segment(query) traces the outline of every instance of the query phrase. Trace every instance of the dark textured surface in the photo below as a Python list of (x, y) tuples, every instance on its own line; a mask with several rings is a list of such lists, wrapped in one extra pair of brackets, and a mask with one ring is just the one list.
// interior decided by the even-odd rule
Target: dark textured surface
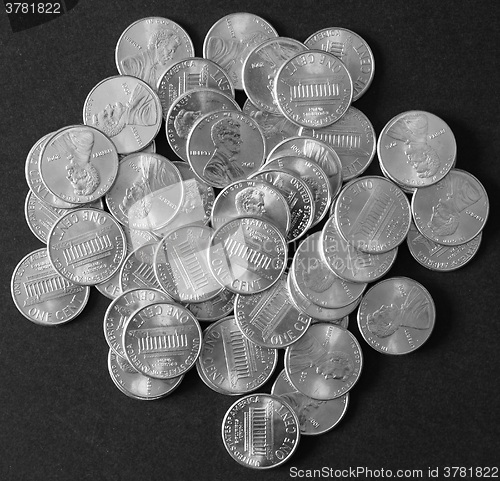
[[(422, 469), (426, 474), (429, 467), (498, 465), (500, 448), (499, 417), (499, 263), (498, 238), (500, 132), (498, 109), (498, 30), (499, 2), (466, 2), (326, 1), (304, 2), (155, 1), (81, 0), (71, 11), (48, 23), (13, 34), (6, 15), (0, 12), (0, 107), (2, 211), (1, 313), (0, 480), (144, 480), (289, 479), (296, 469), (344, 469), (360, 467), (374, 469)], [(235, 464), (223, 447), (220, 429), (225, 410), (236, 400), (210, 391), (192, 370), (172, 396), (152, 403), (129, 400), (113, 384), (107, 372), (107, 346), (103, 334), (103, 315), (110, 301), (94, 290), (82, 316), (67, 325), (48, 329), (31, 323), (15, 310), (8, 287), (14, 267), (26, 254), (42, 246), (25, 224), (23, 207), (28, 188), (24, 178), (24, 164), (29, 149), (42, 136), (61, 127), (81, 122), (84, 99), (101, 79), (116, 74), (114, 47), (123, 30), (135, 20), (148, 16), (164, 16), (182, 25), (193, 39), (196, 54), (201, 57), (204, 35), (221, 16), (238, 11), (252, 12), (268, 20), (281, 35), (302, 40), (323, 27), (344, 27), (359, 33), (373, 49), (377, 70), (371, 87), (355, 105), (369, 117), (378, 135), (387, 121), (405, 110), (427, 110), (443, 118), (455, 133), (458, 146), (457, 167), (471, 172), (483, 183), (490, 197), (491, 211), (478, 254), (466, 267), (451, 273), (434, 273), (417, 264), (403, 244), (389, 276), (406, 275), (422, 283), (436, 300), (437, 324), (428, 342), (417, 352), (401, 357), (384, 356), (371, 349), (360, 337), (353, 314), (349, 325), (363, 347), (365, 363), (345, 418), (333, 431), (319, 437), (303, 437), (291, 462), (272, 471), (256, 472)], [(175, 160), (167, 145), (163, 128), (158, 136), (157, 151)], [(366, 173), (381, 175), (376, 159)], [(241, 105), (245, 95), (237, 94)], [(271, 382), (262, 390), (270, 392)]]

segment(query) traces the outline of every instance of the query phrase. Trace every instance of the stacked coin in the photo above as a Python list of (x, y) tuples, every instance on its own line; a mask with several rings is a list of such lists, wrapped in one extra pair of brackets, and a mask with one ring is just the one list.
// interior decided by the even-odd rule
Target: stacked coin
[[(202, 57), (195, 57), (193, 43), (182, 27), (165, 18), (147, 17), (129, 26), (118, 41), (115, 58), (119, 74), (98, 82), (84, 103), (83, 125), (66, 127), (39, 140), (27, 156), (26, 177), (30, 190), (26, 203), (26, 218), (32, 232), (48, 246), (25, 257), (16, 268), (12, 280), (13, 301), (24, 316), (40, 325), (67, 323), (84, 309), (92, 285), (112, 300), (104, 316), (104, 337), (109, 346), (108, 367), (113, 383), (126, 395), (139, 400), (155, 400), (170, 394), (195, 365), (202, 382), (219, 394), (243, 396), (231, 406), (222, 422), (222, 441), (234, 460), (251, 468), (268, 468), (284, 464), (296, 450), (301, 435), (321, 434), (333, 428), (346, 413), (351, 388), (358, 382), (363, 363), (362, 348), (348, 328), (349, 315), (358, 307), (359, 332), (372, 348), (391, 355), (415, 351), (429, 336), (435, 321), (435, 307), (429, 292), (415, 280), (404, 277), (381, 280), (390, 269), (405, 238), (416, 261), (436, 270), (452, 270), (468, 262), (477, 250), (488, 211), (487, 195), (477, 179), (454, 167), (456, 150), (450, 128), (433, 114), (413, 110), (394, 117), (383, 130), (377, 146), (382, 176), (359, 176), (370, 166), (377, 144), (373, 126), (362, 112), (350, 105), (367, 91), (374, 74), (374, 56), (365, 41), (353, 31), (331, 27), (312, 34), (304, 43), (280, 36), (267, 21), (249, 13), (236, 13), (219, 20), (206, 35)], [(154, 143), (164, 120), (166, 141), (180, 161), (158, 154)], [(252, 394), (271, 379), (282, 349), (285, 367), (268, 393)], [(248, 96), (242, 108), (235, 99), (235, 88)]]

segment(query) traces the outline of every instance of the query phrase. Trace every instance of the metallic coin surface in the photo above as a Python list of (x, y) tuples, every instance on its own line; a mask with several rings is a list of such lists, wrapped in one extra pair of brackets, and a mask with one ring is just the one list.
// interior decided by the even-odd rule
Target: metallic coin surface
[(304, 335), (311, 322), (311, 317), (305, 315), (295, 308), (291, 301), (286, 282), (286, 277), (282, 276), (272, 287), (260, 293), (249, 295), (237, 295), (235, 301), (235, 316), (237, 324), (245, 336), (253, 342), (262, 346), (278, 348), (283, 348), (295, 342)]
[(295, 55), (282, 64), (275, 77), (273, 95), (281, 112), (286, 118), (300, 126), (316, 128), (327, 126), (339, 120), (351, 104), (353, 92), (353, 85), (350, 74), (344, 64), (336, 57), (330, 53), (318, 50), (311, 50)]
[(207, 321), (211, 322), (216, 321), (230, 315), (233, 311), (234, 307), (234, 301), (236, 294), (224, 288), (219, 294), (210, 300), (198, 303), (188, 304), (186, 306), (195, 316), (198, 321)]
[(132, 229), (153, 230), (163, 227), (170, 222), (181, 208), (184, 198), (184, 188), (179, 170), (166, 158), (158, 154), (151, 154), (138, 153), (127, 156), (120, 162), (116, 182), (105, 197), (106, 203), (110, 211), (118, 221)]
[(159, 242), (160, 238), (151, 232), (146, 230), (135, 229), (131, 228), (126, 225), (123, 225), (123, 230), (125, 234), (126, 238), (127, 246), (127, 254), (140, 247), (146, 244), (154, 243)]
[(423, 187), (434, 184), (443, 178), (450, 170), (455, 162), (457, 150), (455, 138), (449, 126), (441, 119), (432, 113), (423, 111), (408, 111), (396, 116), (387, 123), (380, 134), (377, 147), (379, 160), (389, 178), (408, 188)]
[(346, 413), (349, 399), (349, 392), (335, 399), (321, 401), (306, 396), (297, 390), (291, 383), (286, 374), (285, 370), (282, 370), (272, 387), (271, 394), (276, 395), (284, 399), (295, 411), (299, 420), (301, 435), (315, 435), (322, 434), (332, 429), (339, 423)]
[(350, 30), (343, 28), (325, 28), (315, 33), (306, 39), (304, 43), (308, 48), (323, 50), (332, 54), (339, 58), (346, 67), (351, 76), (353, 85), (353, 101), (359, 99), (366, 91), (370, 85), (373, 79), (375, 70), (375, 65), (373, 53), (367, 43), (356, 33)]
[(288, 251), (286, 240), (277, 227), (267, 221), (253, 217), (240, 217), (225, 224), (215, 232), (212, 238), (212, 246), (209, 252), (209, 266), (214, 276), (220, 284), (235, 293), (250, 294), (264, 291), (274, 284), (285, 270)]
[(337, 198), (334, 212), (336, 225), (339, 233), (346, 241), (362, 252), (373, 253), (383, 253), (393, 249), (403, 242), (408, 232), (411, 220), (410, 204), (406, 196), (396, 184), (382, 177), (374, 176), (356, 178), (346, 184)]
[(342, 238), (337, 229), (334, 216), (331, 216), (326, 222), (322, 230), (319, 245), (319, 249), (321, 257), (330, 269), (338, 276), (346, 280), (353, 282), (372, 282), (379, 279), (384, 276), (393, 265), (397, 255), (398, 249), (397, 247), (381, 254), (363, 252), (356, 249)]
[(90, 287), (77, 285), (70, 282), (55, 271), (48, 257), (46, 247), (32, 252), (24, 257), (18, 264), (14, 270), (11, 282), (11, 292), (14, 303), (23, 316), (35, 323), (44, 326), (59, 325), (70, 321), (80, 314), (86, 305), (89, 297)]
[(47, 245), (49, 258), (57, 272), (72, 282), (83, 285), (95, 285), (104, 282), (117, 272), (126, 255), (126, 240), (123, 231), (115, 219), (105, 211), (91, 208), (80, 208), (71, 211), (59, 218), (49, 234)]
[(160, 302), (141, 308), (134, 313), (125, 325), (123, 333), (123, 342), (126, 358), (135, 369), (143, 374), (158, 379), (171, 379), (184, 374), (193, 367), (199, 355), (201, 348), (202, 332), (198, 322), (191, 312), (177, 304)]
[(187, 91), (174, 100), (166, 115), (166, 123), (165, 127), (167, 140), (170, 146), (179, 158), (186, 161), (188, 160), (187, 147), (187, 143), (189, 135), (196, 121), (202, 116), (216, 111), (225, 110), (240, 111), (241, 109), (233, 97), (219, 90), (210, 88), (199, 88), (201, 89)]
[(193, 43), (186, 31), (178, 24), (168, 19), (160, 17), (149, 17), (138, 20), (125, 29), (118, 41), (115, 51), (115, 60), (117, 68), (120, 74), (138, 77), (147, 83), (152, 89), (156, 89), (159, 79), (177, 61), (194, 56), (194, 48)]
[(52, 194), (66, 202), (80, 205), (92, 202), (103, 196), (111, 187), (116, 177), (118, 169), (118, 155), (115, 147), (108, 137), (95, 128), (87, 126), (69, 126), (58, 131), (46, 140), (41, 149), (39, 164), (41, 179), (46, 187)]
[(359, 109), (350, 106), (340, 120), (329, 126), (320, 128), (301, 128), (298, 135), (314, 138), (320, 140), (332, 148), (336, 153), (340, 160), (342, 168), (342, 179), (346, 181), (350, 180), (360, 175), (368, 168), (374, 157), (376, 149), (376, 134), (373, 126), (368, 118)]
[(327, 308), (341, 308), (353, 303), (361, 296), (365, 289), (367, 284), (362, 282), (353, 282), (342, 278), (338, 276), (331, 270), (323, 259), (320, 253), (321, 247), (321, 232), (315, 232), (302, 241), (295, 253), (292, 263), (291, 271), (296, 284), (297, 290), (305, 297), (316, 305)]
[(339, 319), (323, 321), (318, 319), (314, 319), (311, 323), (312, 324), (320, 322), (328, 322), (341, 327), (345, 329), (348, 329), (349, 325), (349, 315), (347, 315), (340, 319)]
[(328, 211), (332, 198), (331, 186), (328, 177), (322, 168), (317, 164), (302, 157), (292, 156), (285, 156), (276, 158), (265, 163), (261, 170), (276, 169), (282, 169), (292, 172), (306, 182), (313, 194), (314, 202), (314, 217), (312, 227), (324, 218)]
[(155, 289), (160, 290), (161, 286), (154, 272), (154, 256), (157, 248), (158, 242), (154, 242), (141, 245), (129, 253), (120, 269), (120, 287), (123, 292), (133, 289), (141, 288), (146, 289)]
[(123, 293), (123, 292), (120, 286), (121, 266), (120, 266), (119, 270), (110, 278), (104, 282), (99, 284), (95, 285), (96, 289), (103, 295), (109, 299), (113, 300)]
[(195, 174), (203, 181), (215, 187), (223, 188), (233, 182), (247, 178), (251, 174), (258, 170), (264, 161), (265, 149), (265, 142), (263, 134), (255, 120), (244, 113), (233, 111), (219, 111), (204, 116), (197, 120), (189, 134), (187, 142), (187, 159)]
[(360, 345), (353, 334), (339, 326), (328, 323), (317, 323), (310, 326), (305, 335), (295, 343), (287, 348), (285, 355), (285, 368), (287, 376), (296, 389), (309, 397), (320, 400), (327, 400), (337, 398), (348, 392), (357, 383), (362, 367), (363, 359)]
[(290, 213), (290, 226), (287, 233), (286, 238), (288, 242), (292, 242), (304, 235), (307, 230), (311, 227), (314, 219), (314, 211), (315, 207), (313, 194), (306, 182), (296, 175), (290, 172), (278, 170), (264, 169), (263, 170), (251, 175), (250, 179), (266, 181), (278, 189), (285, 199), (288, 205)]
[(125, 325), (133, 313), (140, 308), (159, 302), (170, 302), (173, 300), (165, 293), (156, 289), (144, 288), (136, 288), (124, 292), (111, 302), (105, 313), (103, 325), (105, 339), (109, 346), (115, 353), (121, 357), (125, 357), (125, 352), (123, 344), (123, 330)]
[(250, 101), (259, 108), (273, 114), (282, 114), (273, 96), (274, 80), (279, 69), (287, 59), (307, 49), (304, 44), (292, 38), (280, 37), (276, 37), (268, 40), (255, 47), (248, 55), (243, 65), (242, 72), (242, 78), (243, 88)]
[(228, 317), (211, 324), (204, 332), (201, 352), (197, 362), (197, 369), (205, 383), (212, 389), (218, 392), (229, 395), (240, 395), (255, 391), (266, 383), (274, 372), (278, 360), (277, 349), (262, 347), (250, 341), (244, 336), (233, 317)]
[(414, 223), (422, 235), (439, 244), (446, 245), (459, 245), (467, 243), (477, 236), (483, 229), (489, 214), (489, 201), (486, 191), (478, 179), (468, 172), (458, 169), (452, 169), (443, 179), (431, 186), (417, 189), (413, 196), (411, 206)]
[(158, 95), (162, 105), (163, 117), (167, 120), (167, 115), (170, 108), (176, 100), (187, 91), (207, 88), (218, 90), (233, 98), (235, 95), (234, 87), (226, 73), (215, 63), (207, 59), (196, 57), (191, 57), (177, 62), (170, 67), (161, 77), (158, 83)]
[(180, 227), (169, 233), (160, 241), (154, 255), (154, 270), (158, 281), (162, 289), (168, 293), (175, 300), (185, 303), (202, 302), (213, 298), (221, 292), (223, 288), (213, 275), (208, 265), (209, 253), (211, 246), (211, 238), (214, 231), (211, 227), (198, 225), (189, 225)]
[(287, 201), (278, 188), (262, 180), (257, 179), (253, 180), (245, 180), (234, 182), (223, 189), (217, 197), (213, 206), (211, 218), (211, 224), (216, 229), (236, 217), (243, 217), (254, 216), (272, 223), (286, 236), (291, 224), (291, 215), (289, 206)]
[(176, 378), (163, 380), (151, 378), (140, 373), (135, 370), (126, 359), (122, 358), (110, 349), (108, 355), (108, 372), (116, 387), (124, 394), (134, 399), (141, 400), (156, 400), (164, 397), (172, 393), (179, 385), (183, 378), (183, 375)]
[(293, 410), (284, 400), (277, 396), (266, 394), (252, 394), (244, 397), (235, 402), (225, 414), (222, 424), (222, 437), (224, 445), (233, 459), (244, 466), (256, 469), (267, 469), (275, 467), (287, 462), (296, 450), (300, 437), (300, 426), (297, 416)]
[(475, 255), (478, 251), (482, 237), (482, 233), (479, 234), (469, 242), (456, 246), (448, 246), (438, 244), (428, 239), (420, 233), (412, 222), (407, 238), (407, 244), (410, 251), (415, 260), (428, 269), (443, 272), (451, 271), (460, 268), (469, 262)]
[(160, 101), (156, 93), (148, 84), (136, 77), (123, 75), (106, 78), (97, 84), (88, 95), (84, 103), (83, 118), (84, 124), (92, 126), (103, 132), (113, 142), (119, 154), (127, 154), (140, 151), (146, 147), (158, 134), (162, 121), (162, 110)]
[(409, 353), (420, 347), (429, 338), (434, 326), (436, 313), (433, 299), (427, 290), (419, 283), (407, 277), (395, 277), (378, 282), (367, 291), (360, 305), (358, 312), (358, 326), (363, 337), (370, 346), (379, 352), (396, 355)]
[(255, 15), (243, 12), (228, 15), (218, 20), (209, 30), (204, 40), (203, 49), (203, 57), (211, 60), (218, 64), (228, 75), (236, 89), (242, 89), (243, 64), (247, 56), (253, 48), (267, 40), (278, 36), (276, 30), (265, 20)]

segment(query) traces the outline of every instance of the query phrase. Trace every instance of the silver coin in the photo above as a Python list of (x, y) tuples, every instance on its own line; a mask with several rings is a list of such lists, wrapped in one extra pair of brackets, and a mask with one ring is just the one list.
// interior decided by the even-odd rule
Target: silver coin
[(375, 63), (373, 54), (367, 43), (356, 33), (350, 30), (343, 28), (325, 28), (315, 33), (306, 39), (304, 43), (309, 49), (318, 49), (323, 50), (332, 54), (339, 58), (346, 67), (352, 77), (353, 89), (353, 101), (359, 99), (366, 91), (370, 85), (373, 79), (375, 70)]
[(327, 126), (339, 120), (351, 104), (353, 92), (353, 85), (350, 74), (344, 64), (335, 56), (327, 52), (319, 50), (311, 50), (295, 55), (282, 64), (275, 77), (273, 95), (281, 112), (286, 118), (300, 126), (316, 128)]
[(41, 150), (39, 163), (41, 178), (47, 189), (54, 195), (67, 202), (80, 205), (92, 202), (103, 196), (112, 186), (118, 172), (118, 155), (115, 147), (108, 137), (98, 130), (92, 127), (79, 125), (63, 128), (47, 139)]
[(379, 160), (389, 178), (408, 188), (419, 188), (434, 184), (443, 178), (450, 170), (455, 162), (457, 149), (455, 138), (450, 128), (442, 119), (431, 113), (423, 111), (408, 111), (396, 116), (387, 123), (380, 134), (377, 147)]
[(280, 37), (276, 37), (268, 40), (258, 45), (249, 53), (244, 62), (242, 69), (242, 80), (243, 88), (250, 101), (259, 108), (273, 114), (281, 114), (273, 95), (274, 82), (276, 74), (284, 62), (296, 54), (307, 50), (305, 45), (292, 38)]
[(158, 154), (150, 154), (138, 153), (127, 156), (120, 162), (116, 182), (105, 197), (106, 203), (113, 216), (122, 224), (132, 229), (146, 230), (150, 231), (161, 228), (170, 222), (181, 208), (184, 200), (184, 186), (178, 169), (166, 158)]
[(71, 321), (82, 312), (88, 301), (90, 290), (88, 286), (77, 285), (67, 280), (55, 271), (48, 257), (46, 247), (32, 252), (24, 257), (18, 264), (14, 270), (11, 281), (11, 292), (14, 303), (21, 314), (34, 323), (45, 326), (58, 325)]
[(322, 401), (310, 398), (297, 390), (291, 383), (286, 374), (285, 370), (282, 370), (272, 387), (271, 394), (276, 395), (284, 399), (295, 411), (299, 420), (301, 435), (318, 435), (327, 432), (335, 427), (342, 419), (346, 413), (349, 400), (349, 392), (335, 399)]
[(280, 397), (267, 394), (251, 394), (239, 399), (227, 410), (222, 423), (222, 437), (224, 445), (232, 458), (241, 465), (255, 469), (267, 469), (276, 467), (288, 461), (297, 448), (300, 437), (300, 427), (298, 419), (292, 408)]
[(161, 286), (154, 272), (154, 257), (158, 242), (154, 242), (145, 244), (137, 248), (128, 254), (123, 264), (120, 269), (120, 288), (124, 293), (129, 290), (139, 288), (148, 289), (150, 288), (160, 290)]
[(235, 316), (237, 324), (245, 336), (254, 343), (267, 347), (283, 348), (295, 342), (304, 335), (311, 322), (311, 318), (296, 309), (291, 301), (286, 282), (286, 277), (282, 276), (273, 286), (262, 292), (250, 295), (237, 295), (235, 301)]
[(328, 219), (323, 228), (321, 234), (321, 239), (319, 244), (320, 250), (320, 255), (330, 269), (338, 276), (346, 280), (353, 282), (372, 282), (379, 279), (385, 275), (393, 265), (397, 255), (398, 247), (381, 254), (371, 253), (365, 253), (356, 249), (342, 238), (337, 229), (334, 215)]
[(250, 179), (262, 180), (269, 183), (278, 189), (285, 199), (288, 205), (290, 213), (290, 226), (286, 237), (288, 242), (292, 242), (303, 236), (307, 230), (311, 227), (314, 219), (314, 213), (315, 207), (313, 194), (306, 182), (294, 174), (289, 172), (278, 170), (265, 169), (250, 176)]
[(313, 319), (311, 323), (312, 324), (320, 322), (328, 322), (341, 327), (345, 329), (348, 329), (349, 325), (349, 315), (347, 315), (339, 319), (329, 320), (325, 321), (317, 319)]
[(362, 369), (363, 359), (361, 348), (355, 336), (347, 330), (330, 323), (317, 323), (310, 326), (305, 335), (295, 343), (288, 347), (285, 353), (285, 367), (286, 373), (292, 384), (296, 389), (311, 398), (321, 400), (335, 399), (348, 392), (355, 385), (359, 378)]
[(186, 373), (194, 366), (201, 349), (202, 332), (198, 322), (191, 312), (179, 305), (159, 302), (144, 307), (134, 312), (125, 325), (123, 333), (123, 342), (126, 358), (135, 369), (143, 374), (158, 379), (171, 379)]
[(163, 110), (163, 117), (167, 119), (169, 110), (176, 100), (185, 93), (192, 90), (203, 89), (215, 89), (220, 91), (233, 98), (235, 97), (234, 87), (226, 73), (215, 63), (207, 59), (195, 57), (191, 57), (174, 63), (161, 77), (158, 83), (158, 94)]
[(112, 277), (120, 267), (126, 254), (126, 240), (122, 229), (113, 217), (105, 211), (88, 208), (80, 208), (71, 211), (59, 218), (49, 233), (47, 247), (50, 260), (57, 272), (72, 282), (83, 285), (97, 285)]
[(211, 246), (211, 238), (214, 231), (211, 227), (198, 225), (189, 225), (180, 227), (169, 233), (160, 241), (154, 255), (154, 270), (158, 281), (162, 289), (168, 293), (175, 300), (185, 303), (202, 302), (213, 298), (219, 294), (223, 288), (212, 274), (208, 265), (209, 253)]
[(380, 352), (387, 354), (407, 354), (420, 347), (429, 338), (434, 326), (436, 313), (433, 299), (427, 290), (419, 283), (407, 277), (395, 277), (378, 282), (366, 292), (358, 311), (358, 326), (363, 337), (370, 346)]
[(121, 357), (125, 357), (125, 352), (123, 344), (123, 331), (125, 325), (133, 313), (140, 308), (159, 302), (171, 302), (172, 300), (167, 294), (159, 290), (148, 288), (137, 288), (128, 290), (117, 297), (112, 301), (105, 312), (103, 326), (105, 339), (112, 351)]
[(120, 74), (138, 77), (147, 83), (151, 88), (156, 89), (158, 82), (162, 75), (177, 61), (194, 56), (194, 48), (193, 43), (186, 31), (178, 24), (168, 19), (160, 17), (149, 17), (138, 20), (125, 29), (118, 41), (115, 51), (115, 63)]
[(203, 49), (203, 57), (211, 60), (218, 64), (228, 75), (236, 89), (242, 89), (243, 63), (252, 49), (267, 40), (278, 36), (276, 30), (265, 20), (255, 15), (243, 12), (228, 15), (218, 20), (209, 30), (204, 40)]
[(171, 148), (180, 159), (188, 161), (187, 145), (189, 134), (193, 128), (196, 121), (202, 116), (217, 111), (224, 110), (241, 111), (240, 107), (232, 97), (222, 91), (210, 88), (202, 88), (195, 90), (187, 91), (174, 100), (166, 116), (166, 123), (165, 127), (167, 140)]
[(83, 119), (84, 124), (95, 127), (111, 139), (119, 154), (127, 154), (141, 151), (155, 138), (159, 131), (162, 121), (162, 110), (160, 101), (154, 90), (145, 82), (134, 76), (114, 76), (105, 79), (98, 83), (91, 91), (84, 102)]
[(293, 257), (292, 266), (290, 270), (293, 274), (297, 290), (305, 297), (315, 304), (327, 308), (341, 308), (353, 303), (361, 296), (365, 289), (367, 284), (360, 282), (354, 282), (341, 278), (334, 273), (323, 260), (320, 253), (321, 247), (321, 232), (315, 232), (301, 242)]
[(224, 288), (218, 295), (211, 299), (200, 303), (187, 304), (186, 306), (196, 317), (198, 321), (216, 321), (230, 315), (233, 311), (234, 307), (234, 301), (236, 294)]
[(468, 172), (458, 169), (452, 169), (442, 180), (430, 186), (418, 189), (413, 196), (411, 206), (414, 223), (422, 235), (439, 244), (446, 245), (460, 245), (469, 242), (481, 232), (486, 222), (489, 212), (489, 201), (486, 191), (478, 179)]
[(211, 224), (216, 230), (229, 221), (237, 217), (243, 217), (254, 216), (270, 222), (276, 226), (285, 237), (290, 228), (291, 218), (289, 206), (285, 198), (276, 187), (262, 180), (241, 180), (233, 183), (224, 188), (217, 197), (214, 203), (211, 216)]
[(368, 253), (383, 253), (393, 249), (403, 242), (408, 232), (411, 219), (410, 205), (406, 196), (396, 184), (382, 177), (374, 176), (356, 178), (346, 184), (339, 195), (335, 207), (335, 220), (338, 231), (345, 240), (359, 250)]
[(120, 286), (121, 265), (119, 270), (110, 278), (106, 281), (102, 283), (95, 285), (96, 289), (103, 295), (109, 299), (113, 300), (120, 296), (123, 292)]
[(108, 355), (108, 371), (112, 380), (117, 388), (124, 394), (136, 400), (156, 400), (164, 397), (172, 393), (179, 385), (183, 378), (183, 376), (171, 379), (162, 380), (149, 377), (137, 372), (126, 359), (120, 357), (110, 349)]
[(127, 249), (127, 255), (134, 250), (146, 244), (154, 243), (158, 242), (161, 238), (150, 231), (138, 229), (133, 229), (126, 225), (122, 225), (126, 237)]
[(298, 135), (315, 138), (322, 141), (333, 149), (339, 157), (342, 168), (342, 180), (347, 181), (352, 179), (363, 173), (370, 165), (375, 155), (376, 147), (376, 134), (373, 126), (368, 118), (357, 108), (350, 106), (342, 118), (330, 126), (319, 128), (301, 128)]
[(256, 121), (249, 116), (240, 112), (230, 111), (220, 111), (205, 115), (197, 120), (189, 134), (187, 142), (187, 155), (189, 164), (197, 176), (203, 181), (215, 187), (223, 188), (233, 182), (247, 178), (250, 174), (256, 172), (264, 162), (265, 148), (265, 142), (263, 134)]
[(197, 369), (202, 379), (208, 387), (220, 393), (228, 395), (241, 395), (257, 390), (267, 382), (273, 373), (277, 364), (278, 357), (276, 349), (260, 346), (250, 341), (244, 336), (233, 317), (229, 317), (218, 321), (210, 325), (204, 332), (201, 352), (197, 362)]
[(285, 270), (288, 251), (286, 240), (277, 227), (267, 221), (253, 217), (240, 217), (225, 224), (215, 232), (212, 238), (212, 246), (209, 251), (209, 266), (214, 276), (220, 284), (235, 293), (250, 294), (264, 291), (274, 284)]
[(407, 244), (410, 251), (415, 260), (428, 269), (443, 272), (453, 271), (467, 264), (475, 255), (478, 251), (482, 237), (482, 233), (479, 234), (469, 242), (456, 246), (448, 246), (438, 244), (428, 239), (420, 233), (412, 222), (407, 238)]

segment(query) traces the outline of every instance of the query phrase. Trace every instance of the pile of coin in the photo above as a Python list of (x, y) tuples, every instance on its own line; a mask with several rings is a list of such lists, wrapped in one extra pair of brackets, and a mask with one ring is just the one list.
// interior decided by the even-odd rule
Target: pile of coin
[[(137, 21), (124, 31), (116, 47), (117, 75), (100, 81), (84, 101), (82, 125), (67, 126), (38, 140), (27, 157), (26, 174), (29, 190), (25, 205), (26, 219), (33, 233), (47, 246), (27, 255), (16, 267), (12, 281), (13, 300), (23, 316), (40, 325), (58, 325), (74, 319), (84, 308), (92, 285), (112, 300), (103, 318), (104, 336), (109, 346), (108, 367), (112, 381), (125, 395), (142, 400), (159, 399), (171, 393), (195, 365), (202, 382), (218, 393), (241, 397), (229, 408), (222, 422), (222, 439), (229, 454), (242, 465), (266, 469), (286, 462), (296, 449), (301, 435), (321, 434), (333, 428), (346, 413), (350, 390), (359, 378), (364, 360), (359, 342), (348, 329), (349, 314), (357, 308), (360, 334), (371, 347), (388, 355), (414, 352), (430, 335), (436, 318), (432, 297), (422, 285), (407, 277), (386, 278), (405, 239), (415, 259), (428, 268), (446, 271), (465, 265), (477, 251), (488, 212), (487, 193), (475, 177), (455, 167), (456, 145), (450, 127), (430, 112), (407, 111), (389, 121), (378, 139), (368, 118), (351, 104), (366, 92), (374, 76), (374, 57), (362, 37), (344, 28), (328, 28), (312, 34), (304, 43), (280, 36), (266, 20), (245, 12), (223, 17), (206, 34), (202, 57), (196, 57), (190, 36), (171, 19), (151, 17)], [(163, 126), (168, 143), (180, 161), (157, 154), (154, 141)], [(255, 394), (273, 375), (282, 348), (285, 367), (268, 393)], [(362, 176), (377, 151), (383, 176)], [(235, 88), (248, 96), (242, 108), (235, 100)]]

